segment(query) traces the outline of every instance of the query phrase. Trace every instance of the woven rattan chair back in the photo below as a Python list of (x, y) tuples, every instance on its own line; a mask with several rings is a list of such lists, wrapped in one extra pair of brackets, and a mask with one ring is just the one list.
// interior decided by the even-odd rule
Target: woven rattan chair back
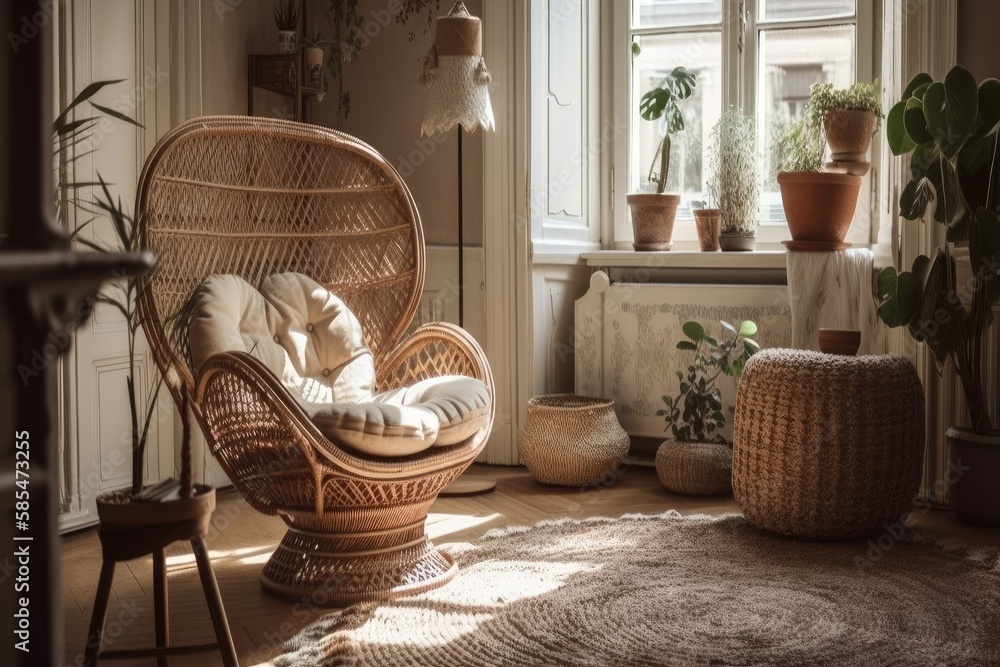
[[(165, 325), (203, 280), (212, 274), (235, 274), (256, 285), (273, 273), (295, 272), (307, 275), (341, 297), (360, 319), (369, 346), (378, 361), (402, 338), (413, 320), (424, 281), (424, 244), (419, 217), (411, 195), (397, 173), (374, 149), (353, 137), (328, 129), (276, 119), (218, 116), (197, 118), (178, 125), (159, 142), (147, 160), (138, 188), (136, 218), (142, 245), (157, 256), (158, 266), (142, 284), (139, 299), (142, 320), (161, 369), (171, 370), (193, 391), (194, 375), (184, 345), (185, 333)], [(179, 384), (167, 382), (178, 399)]]

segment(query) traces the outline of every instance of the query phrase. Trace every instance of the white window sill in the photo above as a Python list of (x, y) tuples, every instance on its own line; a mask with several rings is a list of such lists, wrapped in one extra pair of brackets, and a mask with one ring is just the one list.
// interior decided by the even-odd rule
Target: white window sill
[(714, 269), (773, 270), (783, 270), (786, 266), (786, 251), (782, 250), (757, 250), (750, 252), (708, 252), (677, 250), (661, 252), (640, 252), (632, 250), (603, 250), (584, 252), (580, 256), (588, 266), (614, 268)]

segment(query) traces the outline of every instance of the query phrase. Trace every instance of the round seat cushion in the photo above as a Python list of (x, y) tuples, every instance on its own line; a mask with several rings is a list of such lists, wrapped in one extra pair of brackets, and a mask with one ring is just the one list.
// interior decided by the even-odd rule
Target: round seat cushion
[(734, 420), (733, 487), (735, 497), (749, 523), (783, 534), (824, 539), (845, 539), (873, 535), (906, 518), (918, 491), (924, 452), (924, 400), (922, 387), (914, 366), (906, 359), (885, 355), (839, 356), (799, 350), (767, 349), (752, 356), (742, 372)]

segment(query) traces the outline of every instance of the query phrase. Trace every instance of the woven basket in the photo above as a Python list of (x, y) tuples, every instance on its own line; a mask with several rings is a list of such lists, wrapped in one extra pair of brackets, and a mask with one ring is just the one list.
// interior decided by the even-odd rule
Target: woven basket
[(630, 439), (619, 423), (611, 400), (566, 394), (537, 396), (529, 400), (527, 417), (518, 437), (518, 447), (521, 458), (536, 480), (546, 484), (580, 487), (613, 482), (615, 471), (628, 453)]
[(919, 487), (924, 451), (924, 399), (921, 385), (914, 366), (905, 359), (887, 356), (837, 356), (808, 351), (772, 349), (755, 354), (745, 366), (739, 387), (734, 425), (733, 487), (735, 497), (749, 523), (778, 533), (821, 539), (848, 539), (874, 535), (906, 518)]
[(658, 448), (655, 459), (656, 470), (660, 481), (671, 492), (689, 495), (724, 495), (732, 492), (732, 448), (726, 444), (685, 442), (672, 439), (668, 439)]

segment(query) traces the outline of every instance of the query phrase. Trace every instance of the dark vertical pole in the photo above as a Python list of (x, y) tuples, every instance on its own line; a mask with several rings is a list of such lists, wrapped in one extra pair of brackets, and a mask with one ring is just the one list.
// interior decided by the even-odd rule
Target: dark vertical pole
[(464, 327), (464, 216), (463, 193), (463, 170), (462, 127), (459, 123), (458, 128), (458, 288), (459, 310), (459, 325)]
[[(4, 613), (0, 626), (5, 630), (0, 657), (2, 665), (55, 665), (62, 660), (62, 608), (58, 578), (59, 540), (56, 532), (59, 496), (56, 396), (56, 361), (47, 357), (33, 366), (55, 325), (48, 322), (40, 305), (23, 285), (13, 285), (5, 279), (0, 302), (2, 373), (3, 421), (0, 431), (0, 450), (3, 454), (0, 512), (0, 562), (9, 562), (14, 571), (0, 584), (0, 597), (8, 599), (14, 612)], [(53, 17), (44, 4), (27, 0), (5, 0), (2, 4), (3, 41), (0, 62), (3, 148), (0, 158), (7, 194), (0, 203), (0, 250), (6, 258), (18, 251), (65, 250), (70, 243), (53, 224), (51, 112), (51, 39)]]

